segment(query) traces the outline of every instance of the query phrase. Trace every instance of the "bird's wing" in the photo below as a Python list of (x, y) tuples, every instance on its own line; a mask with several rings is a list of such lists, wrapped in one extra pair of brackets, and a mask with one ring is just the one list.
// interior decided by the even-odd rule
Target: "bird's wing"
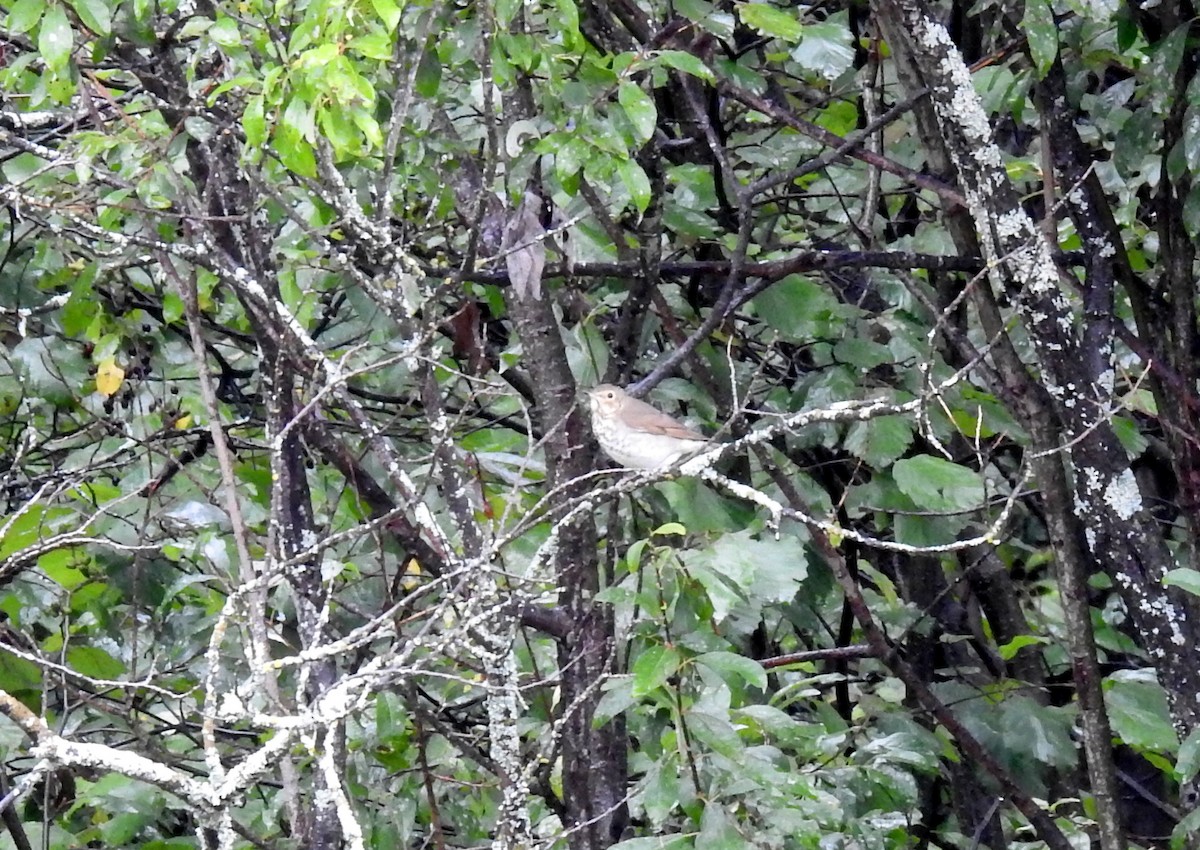
[(636, 428), (654, 434), (664, 435), (680, 439), (707, 441), (705, 436), (679, 422), (672, 417), (647, 403), (638, 399), (630, 398), (625, 401), (625, 412), (631, 424)]

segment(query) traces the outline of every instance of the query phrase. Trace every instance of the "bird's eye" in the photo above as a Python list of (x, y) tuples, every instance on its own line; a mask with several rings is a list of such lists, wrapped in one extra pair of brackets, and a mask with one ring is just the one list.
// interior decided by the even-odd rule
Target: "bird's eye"
[(615, 398), (615, 394), (610, 390), (605, 393), (605, 397), (609, 399)]

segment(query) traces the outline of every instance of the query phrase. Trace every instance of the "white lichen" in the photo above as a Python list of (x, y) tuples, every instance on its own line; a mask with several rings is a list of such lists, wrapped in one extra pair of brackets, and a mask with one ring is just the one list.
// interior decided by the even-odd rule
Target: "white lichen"
[(1104, 495), (1105, 501), (1122, 520), (1127, 521), (1137, 514), (1142, 506), (1141, 494), (1134, 476), (1131, 470), (1126, 468), (1122, 473), (1110, 481)]

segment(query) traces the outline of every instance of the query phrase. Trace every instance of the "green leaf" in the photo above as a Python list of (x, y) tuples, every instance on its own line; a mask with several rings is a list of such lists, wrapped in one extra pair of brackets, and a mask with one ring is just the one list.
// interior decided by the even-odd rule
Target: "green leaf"
[(68, 590), (74, 589), (86, 581), (87, 577), (76, 565), (86, 563), (90, 560), (81, 550), (72, 548), (56, 549), (43, 555), (38, 560), (38, 567), (51, 580)]
[(647, 774), (643, 783), (643, 791), (642, 804), (651, 823), (657, 825), (665, 821), (680, 800), (680, 783), (677, 769), (671, 761), (655, 763)]
[(792, 13), (778, 9), (766, 3), (742, 3), (737, 6), (738, 14), (745, 25), (765, 35), (779, 38), (792, 43), (800, 41), (805, 29)]
[(690, 210), (703, 211), (717, 207), (717, 199), (714, 179), (711, 169), (694, 164), (682, 164), (670, 168), (667, 173), (667, 179), (672, 187), (672, 198), (673, 202)]
[(1188, 234), (1193, 237), (1200, 236), (1200, 183), (1194, 183), (1185, 199), (1183, 221)]
[(339, 105), (331, 105), (330, 107), (319, 109), (317, 115), (323, 137), (330, 143), (334, 150), (336, 158), (340, 160), (347, 156), (356, 154), (361, 146), (361, 138), (353, 121), (347, 110)]
[[(869, 758), (873, 763), (894, 765), (901, 764), (913, 767), (936, 775), (938, 768), (938, 748), (929, 746), (930, 741), (913, 730), (893, 732), (865, 743), (859, 751), (860, 755)], [(1071, 746), (1069, 735), (1065, 739), (1069, 748)]]
[(737, 607), (745, 603), (745, 596), (734, 586), (716, 571), (712, 570), (700, 570), (695, 575), (696, 580), (705, 589), (712, 612), (713, 620), (718, 623), (724, 622)]
[(854, 36), (846, 22), (830, 20), (804, 25), (802, 41), (791, 52), (791, 58), (802, 67), (817, 74), (826, 80), (835, 80), (854, 65)]
[[(750, 704), (733, 712), (736, 721), (749, 720), (764, 732), (781, 740), (794, 737), (803, 733), (804, 725), (785, 711), (773, 705), (757, 704)], [(794, 696), (799, 690), (793, 689), (789, 692)], [(808, 693), (816, 695), (817, 691), (813, 690)]]
[[(766, 689), (767, 679), (765, 671), (757, 661), (731, 652), (718, 651), (701, 654), (695, 658), (696, 663), (707, 667), (718, 673), (730, 686), (740, 689), (742, 682), (758, 688)], [(732, 681), (736, 676), (741, 682)]]
[(1168, 86), (1176, 75), (1187, 49), (1187, 45), (1191, 38), (1191, 21), (1183, 21), (1169, 35), (1157, 41), (1153, 48), (1151, 60), (1147, 69), (1142, 70), (1149, 72), (1145, 79), (1156, 81), (1159, 85)]
[(246, 142), (249, 147), (254, 148), (261, 146), (265, 141), (267, 136), (264, 108), (264, 98), (260, 94), (249, 98), (242, 117), (242, 123), (246, 138)]
[(560, 182), (564, 182), (580, 171), (590, 156), (591, 151), (586, 143), (581, 139), (573, 138), (560, 143), (554, 150), (554, 162), (555, 174)]
[(1122, 176), (1130, 176), (1142, 167), (1144, 161), (1158, 137), (1160, 122), (1156, 112), (1151, 108), (1147, 106), (1140, 108), (1122, 124), (1113, 141), (1113, 163)]
[(1172, 831), (1170, 847), (1174, 850), (1187, 846), (1186, 841), (1200, 832), (1200, 808), (1197, 808), (1181, 820)]
[(316, 67), (323, 68), (336, 60), (341, 54), (340, 44), (330, 42), (326, 42), (317, 45), (305, 51), (296, 61), (299, 67), (311, 68)]
[(285, 166), (297, 174), (307, 177), (315, 177), (317, 172), (315, 156), (312, 148), (296, 129), (289, 126), (281, 125), (277, 129), (272, 145)]
[(1117, 42), (1117, 51), (1122, 54), (1126, 52), (1135, 44), (1140, 33), (1136, 20), (1130, 15), (1119, 15), (1116, 22)]
[(1002, 659), (1006, 661), (1010, 660), (1018, 654), (1020, 650), (1028, 646), (1044, 644), (1049, 643), (1048, 639), (1032, 635), (1018, 635), (1011, 640), (999, 647), (998, 651)]
[(694, 707), (688, 711), (689, 730), (696, 740), (718, 753), (734, 759), (742, 758), (746, 746), (739, 736), (740, 726), (735, 726), (728, 711), (714, 705), (711, 712)]
[(653, 102), (647, 94), (636, 84), (631, 82), (621, 82), (618, 91), (618, 100), (634, 128), (636, 138), (639, 144), (645, 144), (653, 136), (657, 120), (657, 111)]
[(0, 537), (0, 558), (6, 558), (41, 539), (42, 533), (55, 527), (55, 520), (71, 515), (60, 508), (50, 508), (33, 502), (17, 516), (8, 516), (0, 517), (0, 524), (5, 528), (5, 534)]
[(389, 30), (395, 30), (399, 23), (401, 18), (401, 10), (393, 0), (371, 0), (371, 4), (381, 19)]
[(756, 314), (771, 327), (792, 341), (808, 341), (820, 331), (836, 309), (838, 303), (826, 290), (813, 280), (799, 275), (789, 275), (773, 285), (753, 299)]
[(554, 17), (553, 24), (562, 35), (564, 46), (569, 50), (576, 50), (584, 43), (579, 30), (579, 9), (574, 0), (553, 0), (554, 6), (557, 13)]
[(593, 727), (598, 728), (615, 717), (634, 707), (637, 703), (632, 691), (632, 677), (625, 675), (615, 675), (609, 677), (602, 686), (603, 694), (597, 704), (593, 717)]
[(111, 811), (123, 811), (151, 817), (159, 817), (163, 814), (164, 795), (157, 789), (138, 780), (113, 773), (101, 777), (93, 783), (83, 784), (79, 787), (78, 799), (89, 805), (93, 805)]
[(1022, 29), (1028, 43), (1031, 55), (1037, 68), (1039, 78), (1044, 77), (1056, 58), (1058, 50), (1058, 29), (1049, 0), (1026, 0)]
[(692, 836), (677, 835), (675, 836), (658, 836), (633, 838), (625, 840), (611, 846), (608, 850), (688, 850), (694, 846)]
[(73, 287), (68, 301), (62, 309), (61, 318), (64, 332), (69, 336), (80, 338), (103, 309), (97, 300), (97, 293), (94, 285), (96, 266), (91, 266), (81, 274)]
[(845, 448), (857, 457), (874, 466), (882, 468), (892, 465), (907, 451), (913, 440), (913, 424), (902, 416), (883, 416), (864, 421), (853, 423), (847, 432), (844, 442)]
[(63, 70), (69, 60), (73, 45), (73, 35), (69, 21), (63, 7), (56, 3), (47, 9), (42, 21), (38, 39), (38, 49), (50, 69), (57, 72)]
[(183, 316), (185, 307), (183, 300), (173, 289), (169, 289), (164, 292), (162, 304), (162, 310), (163, 320), (165, 324), (171, 324), (178, 321)]
[(848, 337), (838, 341), (833, 350), (833, 355), (836, 360), (853, 366), (864, 372), (881, 365), (894, 362), (895, 357), (889, 348), (881, 343), (872, 340), (853, 337)]
[(999, 728), (1007, 748), (1015, 753), (1023, 753), (1044, 764), (1064, 768), (1074, 765), (1077, 759), (1076, 750), (1070, 734), (1074, 716), (1073, 710), (1041, 705), (1028, 697), (1018, 696), (1002, 702)]
[(735, 824), (721, 804), (715, 801), (706, 804), (701, 820), (701, 828), (697, 840), (699, 846), (705, 850), (740, 850), (753, 846), (744, 839), (737, 829)]
[(392, 39), (388, 33), (381, 31), (376, 31), (356, 38), (350, 41), (348, 47), (369, 58), (385, 61), (391, 60), (392, 54)]
[(652, 190), (650, 182), (644, 171), (638, 163), (631, 159), (620, 161), (618, 171), (624, 184), (629, 191), (632, 200), (639, 213), (644, 213), (648, 207), (652, 198)]
[(679, 669), (682, 660), (678, 651), (673, 647), (662, 644), (655, 644), (643, 651), (634, 662), (632, 670), (633, 680), (632, 695), (639, 698), (645, 697), (666, 683), (671, 676)]
[(18, 0), (10, 8), (7, 27), (15, 34), (21, 34), (31, 31), (41, 18), (46, 8), (45, 0)]
[(733, 16), (709, 0), (676, 0), (674, 6), (678, 13), (700, 25), (700, 28), (723, 40), (732, 39), (734, 34), (735, 24)]
[(1162, 753), (1174, 753), (1178, 747), (1178, 739), (1171, 722), (1165, 694), (1151, 672), (1119, 671), (1105, 680), (1105, 701), (1113, 731), (1127, 744), (1135, 748)]
[(643, 553), (650, 544), (650, 539), (643, 538), (634, 542), (625, 553), (624, 563), (630, 573), (636, 573), (640, 566)]
[(37, 666), (30, 662), (7, 653), (0, 653), (0, 689), (13, 693), (24, 693), (32, 691), (35, 695), (41, 689), (42, 679), (41, 672)]
[(407, 740), (408, 732), (408, 714), (400, 698), (394, 693), (383, 691), (376, 695), (375, 714), (375, 733), (380, 742), (390, 742), (394, 744)]
[(898, 461), (892, 469), (893, 478), (900, 490), (913, 500), (919, 508), (937, 511), (967, 510), (980, 507), (984, 498), (984, 488), (980, 476), (973, 470), (930, 455), (919, 456)]
[(112, 14), (106, 0), (72, 0), (72, 4), (83, 23), (94, 33), (99, 36), (105, 37), (111, 34)]
[(675, 69), (699, 78), (708, 82), (715, 82), (715, 74), (700, 58), (689, 52), (677, 50), (662, 50), (655, 56), (661, 65)]
[(839, 100), (835, 100), (817, 114), (816, 123), (825, 129), (840, 135), (844, 135), (854, 130), (857, 126), (859, 115), (858, 109), (854, 104)]
[(693, 533), (701, 533), (724, 530), (728, 531), (745, 526), (739, 510), (742, 506), (724, 499), (710, 487), (706, 487), (695, 479), (681, 479), (662, 483), (659, 488), (670, 504), (672, 515)]
[(431, 47), (423, 51), (418, 67), (414, 85), (415, 91), (424, 98), (433, 98), (437, 96), (440, 85), (442, 73), (442, 64), (435, 50)]
[(803, 540), (799, 538), (761, 539), (748, 530), (722, 534), (710, 547), (689, 556), (686, 562), (690, 573), (706, 590), (713, 609), (712, 618), (721, 623), (737, 608), (748, 601), (757, 607), (767, 604), (791, 602), (808, 572), (808, 563), (804, 553)]
[(493, 6), (496, 19), (501, 28), (507, 29), (517, 13), (522, 4), (520, 0), (496, 0)]
[(114, 847), (129, 846), (133, 840), (153, 819), (149, 816), (144, 814), (131, 812), (119, 812), (100, 825), (100, 833), (106, 846)]
[(190, 589), (195, 589), (181, 600), (182, 604), (192, 604), (199, 600), (214, 598), (211, 590), (202, 586), (214, 580), (214, 576), (202, 573), (183, 574), (163, 588), (162, 599), (157, 609), (161, 613), (172, 610), (172, 604), (179, 595)]
[(1180, 747), (1176, 768), (1181, 783), (1189, 782), (1200, 773), (1200, 729), (1194, 729)]
[(370, 112), (363, 108), (358, 108), (353, 111), (352, 116), (355, 126), (361, 131), (367, 142), (373, 148), (380, 148), (383, 143), (382, 131), (378, 123)]
[(86, 676), (102, 679), (115, 679), (125, 673), (125, 666), (119, 661), (103, 650), (96, 647), (76, 645), (69, 648), (67, 652), (68, 664), (77, 672)]
[(214, 43), (222, 47), (231, 48), (239, 46), (242, 40), (237, 23), (233, 18), (223, 16), (217, 19), (209, 29), (208, 34)]
[(1164, 586), (1176, 586), (1193, 595), (1200, 596), (1200, 571), (1186, 567), (1169, 570), (1165, 573), (1162, 580)]

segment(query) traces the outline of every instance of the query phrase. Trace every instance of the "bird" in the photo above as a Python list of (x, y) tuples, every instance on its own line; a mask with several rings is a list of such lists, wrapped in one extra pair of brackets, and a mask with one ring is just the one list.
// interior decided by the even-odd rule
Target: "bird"
[(711, 442), (701, 434), (647, 403), (631, 396), (623, 389), (611, 384), (601, 384), (587, 391), (593, 431), (605, 455), (621, 466), (634, 469), (653, 470), (667, 468), (709, 446)]

